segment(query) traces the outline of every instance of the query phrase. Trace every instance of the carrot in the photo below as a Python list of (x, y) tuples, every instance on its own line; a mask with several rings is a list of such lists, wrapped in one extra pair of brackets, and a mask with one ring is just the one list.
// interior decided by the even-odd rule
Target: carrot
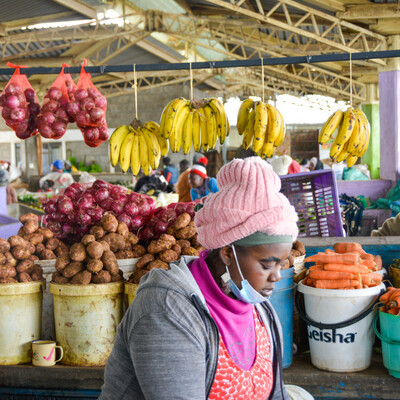
[(389, 306), (392, 308), (399, 308), (400, 306), (400, 295), (397, 296), (393, 298), (389, 301)]
[(378, 283), (382, 281), (382, 277), (380, 274), (374, 273), (373, 272), (368, 274), (363, 274), (361, 275), (362, 283), (369, 286), (369, 285), (374, 284), (375, 286), (377, 282)]
[(387, 313), (394, 315), (399, 315), (400, 311), (400, 308), (392, 308), (388, 310)]
[(399, 290), (399, 294), (400, 292), (400, 290), (393, 287), (389, 286), (384, 294), (380, 296), (379, 301), (382, 303), (386, 304), (389, 300), (390, 297), (393, 292)]
[(335, 253), (335, 251), (329, 248), (328, 248), (326, 249), (325, 250), (325, 254), (330, 254)]
[(360, 265), (354, 265), (334, 264), (325, 264), (323, 268), (327, 271), (328, 271), (349, 272), (353, 274), (362, 273), (370, 273), (370, 270), (364, 266)]
[(358, 288), (355, 286), (347, 286), (349, 287), (345, 287), (340, 290), (353, 290)]
[(357, 277), (358, 284), (356, 288), (358, 289), (362, 289), (363, 288), (363, 284), (361, 276), (360, 272), (359, 274), (358, 272)]
[(308, 270), (310, 271), (317, 270), (323, 270), (323, 266), (321, 265), (315, 265), (311, 266)]
[(375, 256), (374, 258), (374, 255), (366, 253), (365, 254), (361, 254), (361, 259), (364, 260), (374, 260)]
[(348, 253), (340, 254), (333, 253), (327, 254), (321, 253), (323, 254), (317, 254), (306, 258), (304, 262), (312, 262), (324, 264), (328, 264), (332, 263), (343, 264), (353, 265), (358, 264), (360, 260), (359, 255), (355, 254)]
[(389, 301), (390, 301), (399, 295), (400, 295), (400, 289), (394, 289), (396, 290), (392, 290), (389, 296)]
[(360, 263), (360, 264), (365, 266), (370, 269), (374, 269), (376, 266), (376, 264), (374, 260), (362, 260)]
[(354, 279), (357, 277), (353, 274), (348, 272), (328, 271), (322, 270), (323, 271), (316, 270), (312, 270), (309, 275), (311, 278), (316, 279)]
[(334, 247), (334, 251), (337, 253), (344, 254), (342, 253), (356, 252), (360, 254), (364, 254), (365, 252), (362, 248), (361, 244), (357, 243), (349, 242), (344, 242), (340, 243), (335, 243), (333, 247)]
[(358, 286), (359, 282), (356, 280), (345, 279), (341, 279), (339, 280), (317, 280), (315, 284), (316, 288), (327, 289), (340, 289), (351, 286)]
[(381, 256), (380, 255), (376, 255), (374, 260), (376, 264), (376, 270), (381, 270), (383, 265)]

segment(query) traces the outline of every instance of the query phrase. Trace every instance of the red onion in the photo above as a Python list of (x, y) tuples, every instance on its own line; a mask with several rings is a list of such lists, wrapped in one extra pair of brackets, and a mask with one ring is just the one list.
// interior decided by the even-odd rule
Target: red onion
[(101, 95), (99, 91), (94, 87), (89, 87), (87, 90), (88, 95), (93, 98), (95, 98), (100, 95)]
[(69, 117), (67, 111), (63, 108), (59, 108), (56, 112), (55, 116), (59, 119), (67, 123), (69, 122)]
[(101, 203), (101, 202), (109, 197), (109, 193), (108, 189), (103, 187), (104, 188), (99, 188), (94, 191), (94, 197), (97, 203)]
[(56, 101), (60, 100), (62, 96), (62, 92), (59, 88), (55, 87), (51, 87), (45, 97), (49, 98)]
[(81, 224), (85, 226), (86, 224), (88, 227), (91, 222), (91, 218), (89, 214), (83, 212), (79, 212), (77, 215), (77, 219)]
[(86, 126), (90, 124), (90, 116), (87, 112), (83, 111), (79, 111), (75, 118), (76, 119), (76, 123), (80, 126)]
[(73, 227), (71, 223), (64, 223), (62, 227), (62, 230), (63, 234), (68, 234), (66, 235), (73, 233)]
[(125, 205), (124, 208), (125, 213), (129, 215), (130, 217), (134, 217), (139, 214), (139, 210), (138, 206), (134, 203), (129, 203)]
[(111, 211), (117, 215), (123, 214), (122, 213), (124, 209), (123, 205), (115, 201), (114, 200), (111, 207)]
[(47, 221), (47, 226), (52, 232), (56, 232), (60, 231), (61, 227), (62, 227), (61, 223), (50, 219), (50, 220)]
[(74, 212), (74, 207), (72, 202), (71, 199), (66, 196), (62, 196), (58, 202), (58, 210), (63, 214), (70, 214)]
[(114, 204), (114, 200), (113, 200), (110, 198), (103, 200), (100, 205), (104, 210), (109, 211), (110, 211), (113, 204)]
[(158, 214), (157, 217), (158, 218), (163, 221), (169, 223), (169, 224), (174, 222), (177, 218), (177, 214), (175, 210), (171, 209), (165, 209), (165, 211), (161, 213)]
[(24, 94), (27, 101), (31, 103), (34, 103), (36, 99), (36, 95), (35, 91), (31, 88), (27, 88), (26, 90), (25, 88)]
[(148, 242), (152, 240), (155, 236), (154, 234), (150, 228), (146, 226), (143, 230), (140, 231), (139, 236), (140, 240), (145, 241), (143, 242)]
[(178, 203), (175, 208), (175, 210), (177, 213), (179, 215), (186, 212), (186, 203)]
[(127, 191), (127, 189), (120, 186), (113, 185), (110, 190), (110, 196), (114, 198), (119, 195), (125, 195)]
[(104, 210), (100, 207), (96, 207), (88, 210), (87, 212), (91, 217), (93, 221), (98, 222), (100, 221), (104, 214)]
[(95, 181), (92, 186), (93, 189), (97, 190), (101, 188), (104, 188), (108, 190), (112, 185), (111, 185), (107, 182), (103, 180), (99, 179)]
[(67, 127), (67, 123), (64, 122), (60, 120), (56, 120), (52, 125), (52, 129), (55, 135), (59, 137), (64, 135), (66, 131)]
[(73, 183), (67, 188), (72, 189), (78, 192), (83, 192), (85, 190), (84, 186), (80, 183), (79, 182), (75, 182)]
[(21, 108), (15, 108), (11, 110), (10, 115), (10, 119), (17, 122), (22, 122), (26, 117), (26, 113), (25, 109)]
[(59, 103), (57, 101), (53, 100), (49, 100), (44, 104), (42, 108), (42, 112), (46, 112), (55, 113), (59, 107)]
[(118, 214), (117, 218), (119, 222), (124, 222), (130, 229), (131, 223), (132, 225), (132, 220), (130, 216), (125, 213), (123, 213), (119, 215)]
[(77, 202), (77, 209), (80, 211), (85, 211), (94, 206), (94, 201), (93, 197), (89, 194), (87, 194), (85, 193)]
[(93, 122), (96, 122), (104, 118), (104, 113), (102, 109), (97, 107), (92, 109), (91, 109), (90, 113), (90, 117)]
[[(26, 121), (24, 121), (20, 123), (15, 127), (15, 130), (16, 134), (22, 135), (23, 134), (28, 130), (28, 122)], [(29, 134), (31, 133), (29, 132), (28, 132)]]
[(53, 133), (52, 128), (44, 123), (39, 123), (39, 128), (38, 128), (41, 135), (46, 138), (51, 138)]
[(79, 104), (80, 104), (80, 108), (83, 110), (89, 111), (93, 109), (95, 106), (94, 100), (89, 97), (85, 97), (87, 98), (82, 99)]
[(161, 220), (160, 220), (156, 222), (154, 226), (155, 233), (159, 235), (166, 232), (168, 228), (168, 223)]
[(11, 109), (4, 107), (2, 110), (1, 114), (4, 119), (7, 120), (10, 118), (10, 113)]
[(145, 220), (143, 216), (136, 216), (132, 218), (131, 223), (131, 228), (135, 231), (136, 231), (144, 226), (145, 222)]
[(128, 202), (128, 196), (124, 194), (119, 194), (113, 197), (113, 198), (115, 201), (123, 206)]
[[(99, 138), (99, 131), (97, 127), (88, 127), (84, 128), (84, 137), (89, 141), (97, 141)], [(77, 122), (78, 124), (78, 119)]]
[(108, 140), (110, 136), (108, 126), (104, 124), (105, 125), (101, 125), (98, 129), (99, 129), (99, 139), (103, 141)]
[(81, 225), (76, 227), (75, 228), (75, 232), (78, 236), (77, 240), (78, 239), (79, 239), (84, 235), (89, 232), (90, 226), (88, 225)]
[(16, 84), (10, 83), (5, 89), (4, 94), (8, 96), (9, 95), (17, 94), (18, 93), (22, 93), (22, 90), (20, 86)]
[(39, 104), (35, 102), (30, 102), (28, 106), (28, 111), (29, 109), (30, 115), (38, 116), (37, 115), (39, 114), (40, 110), (40, 106)]
[(44, 112), (41, 119), (45, 124), (49, 125), (53, 124), (54, 121), (55, 123), (56, 118), (54, 114), (50, 112)]
[(67, 111), (70, 116), (74, 117), (79, 113), (80, 109), (79, 103), (77, 101), (73, 101), (69, 103), (68, 103), (67, 107)]
[(96, 107), (103, 109), (107, 106), (107, 100), (104, 96), (100, 95), (101, 96), (97, 96), (95, 102)]
[(3, 95), (0, 96), (0, 107), (4, 107), (5, 106), (7, 97), (3, 94)]
[(84, 89), (77, 89), (75, 93), (75, 98), (77, 101), (81, 101), (83, 99), (88, 97), (88, 92)]
[(5, 103), (5, 107), (12, 108), (10, 109), (15, 109), (21, 106), (19, 99), (16, 95), (10, 95), (10, 96), (6, 98)]

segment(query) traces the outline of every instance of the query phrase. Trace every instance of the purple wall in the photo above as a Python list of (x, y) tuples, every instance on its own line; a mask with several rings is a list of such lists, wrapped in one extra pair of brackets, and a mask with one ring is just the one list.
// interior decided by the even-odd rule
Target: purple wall
[(379, 180), (357, 181), (351, 181), (337, 180), (338, 194), (344, 193), (350, 196), (357, 196), (362, 195), (366, 197), (371, 197), (372, 200), (376, 200), (379, 198), (385, 198), (386, 194), (394, 185), (393, 181), (387, 180)]

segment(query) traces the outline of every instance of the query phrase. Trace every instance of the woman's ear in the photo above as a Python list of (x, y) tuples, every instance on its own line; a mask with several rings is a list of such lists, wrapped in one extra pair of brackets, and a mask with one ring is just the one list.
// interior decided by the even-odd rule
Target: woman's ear
[(219, 249), (219, 256), (224, 265), (230, 266), (231, 264), (232, 256), (233, 254), (232, 249), (230, 246), (226, 246)]

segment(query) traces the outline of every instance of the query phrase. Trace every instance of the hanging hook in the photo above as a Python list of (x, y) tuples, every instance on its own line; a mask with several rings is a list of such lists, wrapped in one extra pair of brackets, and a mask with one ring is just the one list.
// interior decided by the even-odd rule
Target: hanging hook
[(312, 57), (311, 55), (307, 55), (306, 57), (307, 63), (311, 63)]

